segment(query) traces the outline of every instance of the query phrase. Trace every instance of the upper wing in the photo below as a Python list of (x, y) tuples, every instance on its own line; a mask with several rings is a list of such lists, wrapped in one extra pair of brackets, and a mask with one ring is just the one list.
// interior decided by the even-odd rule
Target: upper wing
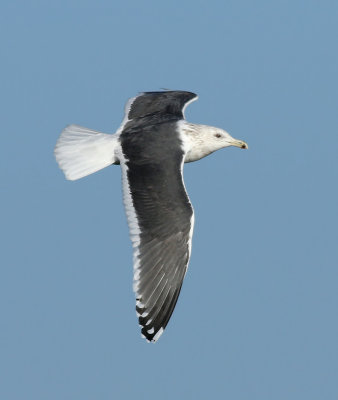
[[(123, 181), (124, 200), (134, 251), (134, 289), (137, 301), (136, 308), (143, 335), (150, 341), (156, 341), (159, 337), (168, 323), (177, 301), (189, 261), (193, 226), (193, 210), (185, 190), (182, 174), (183, 159), (184, 155), (179, 138), (175, 136), (174, 123), (149, 128), (135, 134), (125, 133), (121, 134), (121, 141), (123, 156), (121, 162)], [(144, 146), (143, 140), (147, 140), (147, 146)]]
[(128, 101), (125, 108), (125, 117), (123, 125), (130, 120), (153, 116), (161, 117), (166, 116), (174, 117), (178, 119), (184, 118), (184, 111), (187, 105), (192, 101), (197, 100), (198, 96), (192, 92), (182, 91), (165, 91), (161, 92), (144, 92)]

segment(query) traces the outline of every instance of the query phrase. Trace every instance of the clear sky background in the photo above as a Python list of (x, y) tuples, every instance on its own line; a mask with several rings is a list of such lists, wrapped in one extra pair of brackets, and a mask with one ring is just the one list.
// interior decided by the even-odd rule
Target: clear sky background
[[(1, 169), (0, 362), (0, 398), (4, 400), (213, 399), (250, 400), (338, 400), (338, 267), (337, 233), (338, 175), (338, 77), (338, 3), (334, 1), (291, 0), (223, 1), (18, 1), (2, 1), (0, 16), (1, 68)], [(53, 157), (54, 144), (65, 125), (75, 123), (106, 132), (114, 132), (122, 121), (124, 102), (139, 92), (164, 88), (195, 91), (200, 98), (186, 110), (189, 121), (222, 127), (249, 144), (249, 150), (226, 149), (185, 167), (185, 183), (195, 209), (196, 221), (191, 262), (175, 312), (159, 343), (149, 344), (140, 337), (132, 289), (132, 251), (122, 202), (120, 168), (115, 166), (73, 183), (65, 180)]]

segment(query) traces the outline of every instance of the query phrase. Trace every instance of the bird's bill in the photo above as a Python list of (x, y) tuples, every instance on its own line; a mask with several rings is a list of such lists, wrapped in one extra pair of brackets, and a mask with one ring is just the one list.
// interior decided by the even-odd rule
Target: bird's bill
[(231, 142), (231, 146), (235, 146), (243, 149), (248, 149), (248, 144), (246, 142), (239, 140), (235, 140)]

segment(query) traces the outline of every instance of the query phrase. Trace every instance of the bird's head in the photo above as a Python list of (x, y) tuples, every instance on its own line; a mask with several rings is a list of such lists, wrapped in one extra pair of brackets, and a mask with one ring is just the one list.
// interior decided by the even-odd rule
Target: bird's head
[(215, 147), (215, 151), (216, 150), (226, 147), (233, 146), (238, 147), (242, 149), (248, 149), (248, 146), (246, 142), (239, 140), (235, 139), (227, 132), (226, 131), (219, 128), (211, 127), (207, 127), (209, 128), (206, 132), (206, 140), (212, 142)]
[(208, 155), (220, 149), (231, 146), (238, 147), (244, 149), (248, 149), (248, 146), (246, 142), (239, 140), (233, 138), (229, 133), (222, 129), (210, 126), (185, 123), (183, 131), (187, 140), (190, 145), (189, 151), (186, 157), (186, 162), (195, 161)]

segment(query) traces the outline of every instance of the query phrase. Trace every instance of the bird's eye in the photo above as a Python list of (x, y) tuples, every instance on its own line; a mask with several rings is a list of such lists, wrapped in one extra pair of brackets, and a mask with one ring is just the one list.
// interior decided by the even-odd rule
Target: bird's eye
[(216, 138), (220, 138), (223, 136), (219, 133), (218, 133), (214, 135)]

